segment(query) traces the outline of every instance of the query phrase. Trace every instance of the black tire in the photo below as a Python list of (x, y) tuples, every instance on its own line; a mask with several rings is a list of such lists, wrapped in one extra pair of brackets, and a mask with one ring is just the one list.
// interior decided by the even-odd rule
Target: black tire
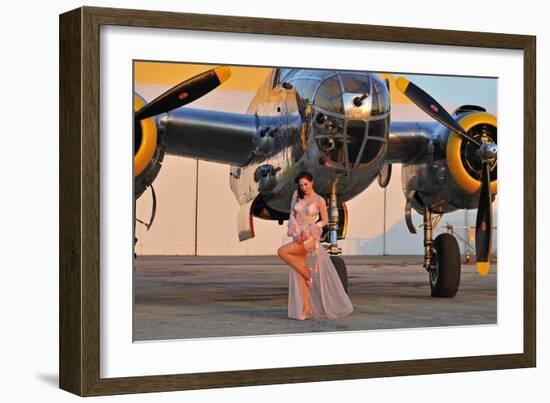
[(332, 262), (335, 267), (343, 287), (346, 293), (348, 293), (348, 282), (347, 269), (345, 263), (342, 258), (341, 258), (337, 256), (330, 256)]
[(431, 296), (439, 298), (451, 298), (455, 296), (458, 290), (460, 282), (461, 272), (460, 250), (456, 240), (451, 234), (443, 233), (436, 237), (434, 244), (434, 270), (429, 274), (430, 278)]

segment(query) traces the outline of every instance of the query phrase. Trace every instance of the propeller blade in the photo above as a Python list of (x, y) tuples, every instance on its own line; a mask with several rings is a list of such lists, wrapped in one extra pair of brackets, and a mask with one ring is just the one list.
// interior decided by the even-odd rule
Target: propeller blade
[(415, 104), (422, 110), (434, 119), (451, 130), (456, 132), (475, 144), (481, 146), (479, 142), (469, 136), (466, 132), (452, 116), (433, 98), (418, 86), (403, 77), (399, 77), (396, 81), (397, 88), (402, 92)]
[(476, 222), (476, 267), (479, 274), (483, 276), (488, 274), (490, 266), (490, 258), (492, 231), (492, 210), (490, 190), (490, 170), (489, 163), (485, 161), (482, 164), (482, 180)]
[(194, 101), (213, 90), (230, 77), (232, 71), (227, 67), (220, 67), (204, 72), (182, 82), (159, 96), (149, 103), (143, 106), (135, 115), (135, 120), (142, 120), (152, 116), (167, 112)]

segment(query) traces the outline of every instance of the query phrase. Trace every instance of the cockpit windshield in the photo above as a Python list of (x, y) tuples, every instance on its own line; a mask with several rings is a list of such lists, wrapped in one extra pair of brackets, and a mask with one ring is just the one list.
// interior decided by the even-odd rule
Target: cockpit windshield
[(344, 109), (342, 96), (342, 92), (339, 80), (336, 75), (322, 83), (319, 87), (316, 93), (314, 102), (316, 106), (326, 110), (340, 114), (344, 114)]
[(280, 68), (274, 77), (273, 84), (282, 86), (288, 90), (295, 90), (299, 109), (308, 115), (309, 122), (323, 160), (334, 166), (348, 171), (353, 168), (366, 166), (375, 160), (379, 161), (385, 147), (389, 130), (390, 100), (387, 86), (377, 75), (366, 72), (319, 70)]
[(342, 168), (347, 171), (356, 167), (365, 166), (376, 160), (380, 159), (387, 140), (387, 134), (389, 130), (389, 123), (390, 101), (388, 91), (384, 82), (374, 75), (368, 73), (346, 72), (336, 72), (321, 82), (314, 96), (312, 126), (321, 155), (334, 166)]
[(369, 77), (366, 73), (362, 75), (356, 74), (347, 74), (342, 76), (342, 80), (345, 92), (350, 93), (362, 94), (369, 93), (370, 89), (370, 81)]

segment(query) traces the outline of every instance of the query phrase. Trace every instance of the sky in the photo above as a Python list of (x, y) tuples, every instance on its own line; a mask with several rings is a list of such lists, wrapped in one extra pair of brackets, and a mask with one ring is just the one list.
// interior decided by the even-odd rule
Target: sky
[(429, 88), (429, 92), (432, 97), (447, 105), (459, 106), (473, 103), (485, 107), (488, 111), (497, 112), (497, 86), (498, 80), (495, 78), (485, 78), (442, 76), (416, 75), (403, 75), (409, 80), (425, 90)]

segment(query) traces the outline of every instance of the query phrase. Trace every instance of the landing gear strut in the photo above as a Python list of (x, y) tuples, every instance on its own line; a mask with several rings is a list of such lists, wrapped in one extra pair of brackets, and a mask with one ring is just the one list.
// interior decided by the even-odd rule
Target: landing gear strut
[(327, 251), (330, 255), (336, 255), (341, 254), (342, 250), (337, 244), (338, 236), (339, 214), (338, 210), (337, 197), (335, 186), (334, 185), (330, 195), (328, 213), (328, 238), (330, 245)]
[(327, 251), (333, 264), (335, 267), (343, 287), (347, 294), (348, 291), (348, 282), (347, 269), (344, 260), (337, 255), (342, 253), (342, 249), (337, 245), (338, 237), (339, 214), (338, 211), (338, 203), (336, 191), (336, 184), (334, 184), (330, 196), (328, 210), (328, 240), (330, 244)]
[(459, 288), (461, 271), (460, 252), (457, 241), (452, 235), (445, 233), (438, 235), (434, 241), (433, 236), (432, 211), (427, 207), (425, 207), (424, 214), (424, 268), (428, 271), (432, 297), (449, 298), (455, 296)]

